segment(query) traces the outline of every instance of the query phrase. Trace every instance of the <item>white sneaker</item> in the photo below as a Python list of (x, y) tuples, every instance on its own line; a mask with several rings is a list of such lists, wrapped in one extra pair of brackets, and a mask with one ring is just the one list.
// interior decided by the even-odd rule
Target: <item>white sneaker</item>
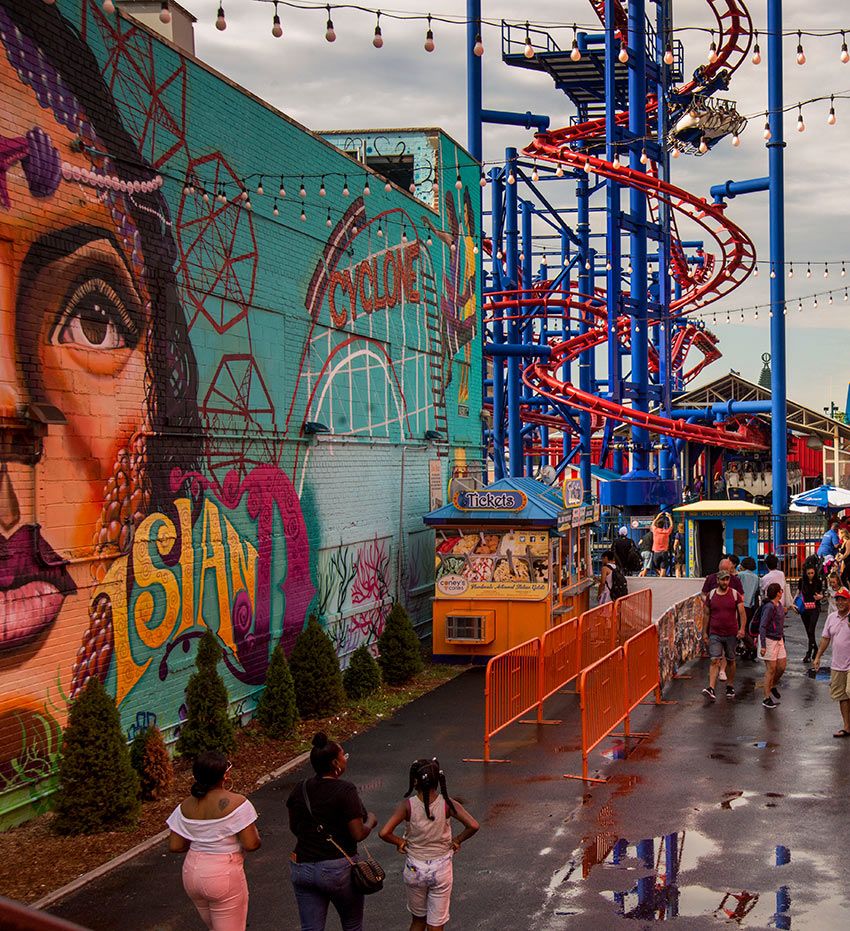
[(725, 669), (720, 669), (719, 673), (718, 674), (718, 678), (722, 681), (726, 681), (727, 677)]

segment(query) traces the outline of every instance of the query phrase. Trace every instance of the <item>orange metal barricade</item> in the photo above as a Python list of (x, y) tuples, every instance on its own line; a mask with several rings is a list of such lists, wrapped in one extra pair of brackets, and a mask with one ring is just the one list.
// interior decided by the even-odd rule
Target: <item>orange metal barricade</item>
[(579, 660), (580, 669), (585, 669), (606, 655), (617, 646), (617, 629), (615, 619), (616, 612), (614, 603), (610, 602), (584, 612), (579, 619), (579, 641), (580, 645)]
[[(485, 725), (483, 762), (507, 762), (491, 759), (490, 744), (493, 736), (536, 706), (539, 701), (540, 689), (539, 682), (541, 641), (537, 637), (489, 659), (486, 669), (485, 690)], [(473, 763), (478, 760), (466, 760)]]
[(616, 608), (616, 627), (619, 645), (623, 645), (630, 638), (652, 624), (652, 591), (648, 588), (631, 593), (620, 598), (615, 602)]
[(626, 641), (624, 648), (626, 685), (626, 709), (629, 714), (650, 692), (655, 691), (657, 704), (661, 701), (659, 666), (659, 639), (658, 630), (655, 625), (651, 625)]
[(543, 723), (542, 717), (543, 701), (573, 680), (579, 674), (579, 638), (578, 634), (579, 622), (574, 618), (545, 632), (541, 640), (539, 686), (540, 690), (537, 719), (537, 723)]
[(623, 647), (618, 647), (611, 652), (582, 671), (579, 682), (579, 691), (581, 699), (582, 741), (582, 776), (568, 775), (564, 778), (578, 778), (590, 782), (604, 782), (604, 779), (592, 779), (588, 777), (588, 754), (627, 716), (626, 697), (625, 658)]

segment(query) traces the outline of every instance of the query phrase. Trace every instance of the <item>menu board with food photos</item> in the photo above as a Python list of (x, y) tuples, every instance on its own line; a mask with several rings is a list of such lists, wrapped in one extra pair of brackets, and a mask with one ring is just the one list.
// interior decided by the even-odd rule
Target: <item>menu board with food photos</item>
[(549, 588), (549, 534), (545, 529), (515, 530), (504, 532), (438, 530), (436, 542), (436, 596), (444, 598), (489, 598), (531, 600), (541, 600), (547, 596)]

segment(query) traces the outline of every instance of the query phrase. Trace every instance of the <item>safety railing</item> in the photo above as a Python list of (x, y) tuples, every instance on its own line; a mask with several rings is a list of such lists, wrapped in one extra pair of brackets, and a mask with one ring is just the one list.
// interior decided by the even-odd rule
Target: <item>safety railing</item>
[(655, 691), (655, 704), (668, 704), (661, 699), (659, 660), (659, 639), (657, 626), (652, 625), (645, 628), (581, 673), (579, 680), (582, 732), (582, 775), (565, 774), (565, 778), (581, 779), (586, 782), (606, 782), (605, 778), (592, 778), (588, 776), (588, 758), (593, 749), (621, 723), (625, 722), (624, 737), (643, 737), (648, 735), (630, 731), (630, 715), (649, 693)]
[(542, 714), (544, 701), (572, 681), (579, 674), (579, 638), (578, 634), (579, 622), (575, 619), (571, 619), (545, 632), (541, 640), (539, 685), (540, 689), (537, 718), (537, 723), (543, 723)]
[(579, 662), (581, 669), (586, 668), (609, 653), (617, 644), (616, 611), (614, 602), (608, 602), (583, 613), (579, 619), (579, 641), (580, 645)]
[(616, 614), (617, 643), (622, 645), (630, 638), (652, 624), (652, 590), (647, 588), (626, 595), (620, 598), (615, 602)]
[(588, 757), (591, 751), (623, 721), (627, 715), (626, 702), (625, 661), (624, 648), (618, 647), (607, 655), (582, 671), (579, 681), (579, 691), (581, 703), (582, 743), (582, 773), (581, 777), (568, 775), (564, 778), (577, 778), (592, 782), (604, 782), (604, 779), (589, 779), (588, 774)]
[[(540, 699), (540, 660), (541, 642), (539, 638), (534, 638), (490, 659), (487, 664), (485, 676), (485, 715), (484, 756), (480, 762), (505, 762), (491, 758), (491, 740), (500, 731), (537, 706)], [(466, 760), (471, 763), (479, 760)]]

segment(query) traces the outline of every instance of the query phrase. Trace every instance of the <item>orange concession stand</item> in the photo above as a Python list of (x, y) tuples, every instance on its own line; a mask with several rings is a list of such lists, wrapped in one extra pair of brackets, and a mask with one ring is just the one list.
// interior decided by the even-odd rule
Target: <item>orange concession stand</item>
[(564, 507), (561, 491), (526, 477), (500, 480), (484, 488), (457, 492), (450, 503), (426, 515), (424, 521), (435, 530), (435, 596), (433, 606), (433, 652), (435, 659), (460, 661), (485, 660), (587, 610), (591, 579), (590, 527), (598, 517), (598, 506)]

